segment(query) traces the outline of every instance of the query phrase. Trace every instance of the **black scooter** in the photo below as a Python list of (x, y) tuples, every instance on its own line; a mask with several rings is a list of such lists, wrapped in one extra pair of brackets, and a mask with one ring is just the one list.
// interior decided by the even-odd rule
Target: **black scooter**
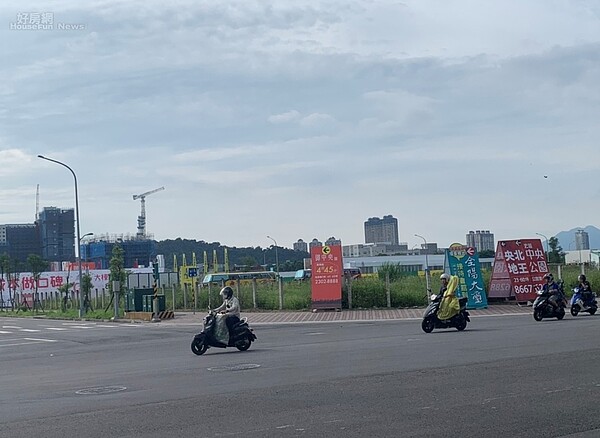
[(201, 333), (196, 334), (191, 344), (191, 349), (194, 354), (201, 355), (205, 353), (209, 347), (217, 347), (219, 348), (234, 347), (241, 351), (245, 351), (250, 347), (252, 342), (256, 340), (256, 336), (253, 331), (249, 326), (246, 319), (244, 318), (234, 325), (232, 329), (232, 333), (229, 333), (229, 339), (228, 343), (224, 343), (215, 338), (214, 333), (217, 320), (217, 315), (215, 311), (210, 310), (203, 320), (204, 327)]
[(565, 300), (562, 291), (557, 300), (558, 308), (556, 308), (548, 301), (552, 294), (542, 290), (537, 291), (537, 296), (533, 304), (533, 317), (537, 322), (541, 321), (545, 318), (556, 318), (561, 321), (565, 315)]
[(438, 329), (455, 328), (459, 331), (463, 331), (467, 327), (467, 323), (470, 322), (469, 312), (465, 309), (469, 298), (464, 297), (459, 298), (460, 310), (458, 314), (447, 320), (440, 320), (437, 315), (443, 294), (433, 294), (431, 297), (431, 301), (423, 314), (422, 328), (425, 333), (431, 333), (434, 328)]

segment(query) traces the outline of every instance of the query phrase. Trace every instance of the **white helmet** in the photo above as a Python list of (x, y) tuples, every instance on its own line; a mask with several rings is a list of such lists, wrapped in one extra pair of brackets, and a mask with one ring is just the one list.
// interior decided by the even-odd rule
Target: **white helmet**
[(223, 287), (220, 292), (220, 296), (224, 299), (231, 299), (231, 298), (233, 295), (233, 290), (231, 287), (227, 286), (225, 287)]
[(444, 273), (440, 275), (440, 280), (444, 280), (444, 279), (448, 281), (449, 281), (451, 276), (447, 273)]

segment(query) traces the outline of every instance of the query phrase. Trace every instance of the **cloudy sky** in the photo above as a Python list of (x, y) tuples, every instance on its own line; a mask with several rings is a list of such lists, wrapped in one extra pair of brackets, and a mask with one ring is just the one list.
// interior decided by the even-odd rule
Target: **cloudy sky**
[[(82, 234), (135, 234), (141, 202), (131, 197), (162, 186), (166, 188), (146, 199), (147, 229), (158, 241), (180, 237), (237, 246), (270, 246), (272, 235), (280, 246), (291, 247), (296, 240), (339, 238), (345, 244), (364, 243), (364, 220), (389, 214), (398, 218), (400, 238), (411, 247), (422, 242), (415, 233), (441, 246), (464, 241), (468, 230), (490, 230), (498, 240), (553, 235), (560, 231), (600, 223), (600, 0), (465, 0), (363, 1), (345, 0), (133, 1), (95, 0), (17, 1), (0, 2), (0, 223), (33, 223), (39, 183), (39, 206), (74, 207), (73, 178), (66, 168), (37, 158), (38, 153), (68, 164), (77, 173)], [(52, 30), (14, 29), (14, 23), (30, 23), (51, 12)]]

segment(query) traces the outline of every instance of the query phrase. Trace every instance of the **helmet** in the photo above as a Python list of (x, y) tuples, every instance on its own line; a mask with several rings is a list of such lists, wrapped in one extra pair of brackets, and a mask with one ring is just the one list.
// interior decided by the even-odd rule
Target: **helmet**
[(548, 273), (544, 275), (543, 279), (546, 280), (546, 279), (550, 282), (552, 282), (554, 279), (552, 273)]
[(450, 275), (447, 273), (443, 273), (442, 275), (441, 273), (440, 280), (445, 280), (449, 281), (450, 279)]
[(231, 287), (227, 286), (225, 287), (223, 287), (220, 292), (220, 296), (224, 299), (230, 299), (233, 295), (233, 290)]
[(582, 282), (586, 281), (586, 276), (584, 274), (580, 274), (578, 278), (579, 281)]

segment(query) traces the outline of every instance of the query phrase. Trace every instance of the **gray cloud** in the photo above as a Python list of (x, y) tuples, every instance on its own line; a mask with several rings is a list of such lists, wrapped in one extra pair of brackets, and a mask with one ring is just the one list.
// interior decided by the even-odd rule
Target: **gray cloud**
[[(56, 20), (85, 23), (85, 31), (52, 32), (0, 30), (2, 58), (0, 92), (0, 198), (11, 199), (4, 222), (31, 221), (31, 195), (39, 182), (44, 205), (72, 206), (71, 177), (56, 166), (36, 159), (38, 152), (68, 162), (78, 171), (81, 187), (82, 224), (96, 232), (134, 232), (139, 206), (130, 196), (163, 185), (167, 191), (148, 200), (148, 226), (158, 238), (189, 237), (240, 245), (261, 245), (266, 229), (281, 242), (335, 236), (350, 244), (362, 241), (362, 222), (372, 215), (395, 214), (402, 224), (401, 236), (408, 240), (416, 231), (443, 245), (459, 240), (471, 228), (489, 229), (501, 238), (526, 237), (536, 231), (548, 234), (581, 225), (572, 218), (539, 216), (531, 206), (564, 198), (575, 204), (599, 200), (599, 191), (580, 191), (575, 181), (597, 174), (600, 34), (597, 2), (511, 1), (490, 5), (466, 0), (437, 3), (380, 1), (266, 3), (261, 1), (202, 2), (182, 1), (177, 3), (99, 0), (91, 2), (59, 1), (46, 5), (34, 2), (16, 9), (0, 4), (0, 21), (9, 24), (20, 10), (53, 10)], [(212, 216), (224, 206), (235, 210), (227, 228)], [(599, 212), (593, 207), (581, 223), (593, 223)], [(540, 181), (538, 174), (553, 173), (552, 180)], [(15, 193), (29, 193), (19, 201)]]

